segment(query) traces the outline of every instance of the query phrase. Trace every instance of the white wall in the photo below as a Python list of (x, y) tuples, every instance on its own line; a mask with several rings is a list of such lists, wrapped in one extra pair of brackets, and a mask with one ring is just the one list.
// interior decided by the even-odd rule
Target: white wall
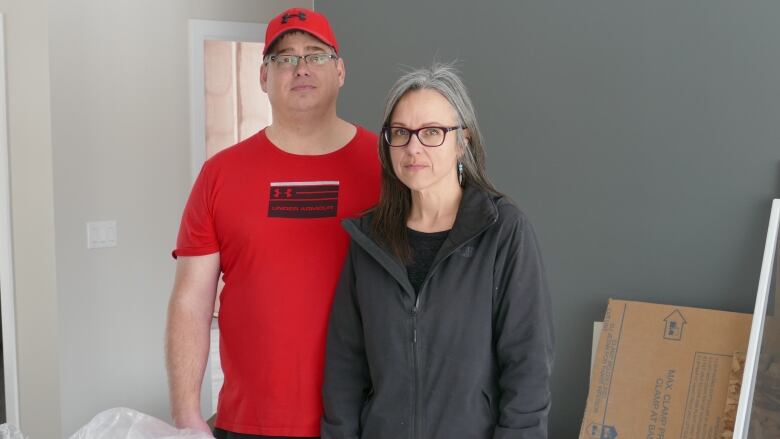
[(27, 436), (33, 438), (55, 438), (60, 432), (60, 403), (58, 337), (58, 314), (55, 284), (54, 218), (50, 116), (47, 0), (30, 0), (20, 1), (0, 0), (0, 10), (5, 16), (6, 41), (7, 91), (13, 244), (19, 382), (21, 427)]
[[(188, 18), (265, 22), (281, 10), (296, 3), (311, 6), (311, 2), (260, 0), (137, 0), (131, 1), (71, 0), (49, 4), (49, 29), (56, 244), (60, 336), (62, 436), (67, 437), (101, 410), (123, 405), (169, 420), (163, 352), (164, 320), (175, 264), (169, 253), (174, 245), (180, 216), (189, 188)], [(117, 219), (119, 245), (115, 248), (86, 250), (85, 221)]]

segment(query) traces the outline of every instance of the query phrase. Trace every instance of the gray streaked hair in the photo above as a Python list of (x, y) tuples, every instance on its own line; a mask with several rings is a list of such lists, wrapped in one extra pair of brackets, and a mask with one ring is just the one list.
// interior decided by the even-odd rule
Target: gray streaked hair
[[(473, 185), (493, 194), (499, 194), (486, 175), (484, 146), (474, 107), (463, 82), (460, 78), (453, 64), (435, 63), (430, 67), (411, 70), (400, 77), (388, 92), (383, 117), (382, 128), (388, 127), (398, 102), (409, 92), (421, 90), (432, 90), (437, 92), (448, 101), (453, 108), (459, 125), (466, 129), (456, 131), (456, 142), (462, 153), (459, 159), (463, 166), (464, 176), (462, 185)], [(387, 246), (402, 262), (407, 263), (412, 259), (406, 232), (406, 222), (411, 206), (411, 192), (395, 175), (390, 156), (389, 145), (381, 134), (379, 144), (379, 153), (382, 170), (382, 188), (379, 204), (373, 209), (372, 230), (375, 238)]]

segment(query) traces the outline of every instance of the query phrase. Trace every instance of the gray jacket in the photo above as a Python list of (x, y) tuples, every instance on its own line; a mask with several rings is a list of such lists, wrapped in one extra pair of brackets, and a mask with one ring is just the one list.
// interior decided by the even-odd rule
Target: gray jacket
[(547, 417), (550, 405), (549, 385), (554, 345), (550, 298), (535, 235), (525, 215), (506, 198), (492, 196), (480, 190), (466, 187), (453, 228), (438, 253), (417, 296), (409, 281), (403, 264), (370, 236), (370, 215), (343, 222), (351, 238), (350, 249), (336, 292), (328, 330), (323, 394), (324, 404), (321, 433), (323, 439), (437, 439), (488, 438), (547, 439)]

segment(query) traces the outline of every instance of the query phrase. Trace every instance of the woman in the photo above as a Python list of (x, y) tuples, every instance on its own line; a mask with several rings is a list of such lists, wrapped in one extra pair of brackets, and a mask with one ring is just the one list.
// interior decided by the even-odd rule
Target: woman
[(527, 218), (505, 197), (497, 192), (486, 177), (482, 142), (472, 103), (462, 82), (450, 66), (435, 65), (429, 69), (416, 70), (401, 77), (389, 93), (380, 140), (380, 158), (382, 165), (382, 192), (379, 204), (363, 217), (343, 223), (351, 237), (350, 250), (335, 297), (328, 331), (324, 388), (323, 438), (419, 438), (423, 439), (484, 438), (546, 438), (553, 342), (550, 301), (536, 239)]

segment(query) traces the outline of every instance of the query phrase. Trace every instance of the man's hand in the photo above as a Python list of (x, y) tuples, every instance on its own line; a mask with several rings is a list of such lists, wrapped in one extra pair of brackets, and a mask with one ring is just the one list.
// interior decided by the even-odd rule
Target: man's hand
[(212, 436), (212, 431), (199, 413), (195, 413), (194, 415), (189, 416), (175, 417), (174, 422), (176, 427), (182, 429), (186, 428), (204, 432)]

